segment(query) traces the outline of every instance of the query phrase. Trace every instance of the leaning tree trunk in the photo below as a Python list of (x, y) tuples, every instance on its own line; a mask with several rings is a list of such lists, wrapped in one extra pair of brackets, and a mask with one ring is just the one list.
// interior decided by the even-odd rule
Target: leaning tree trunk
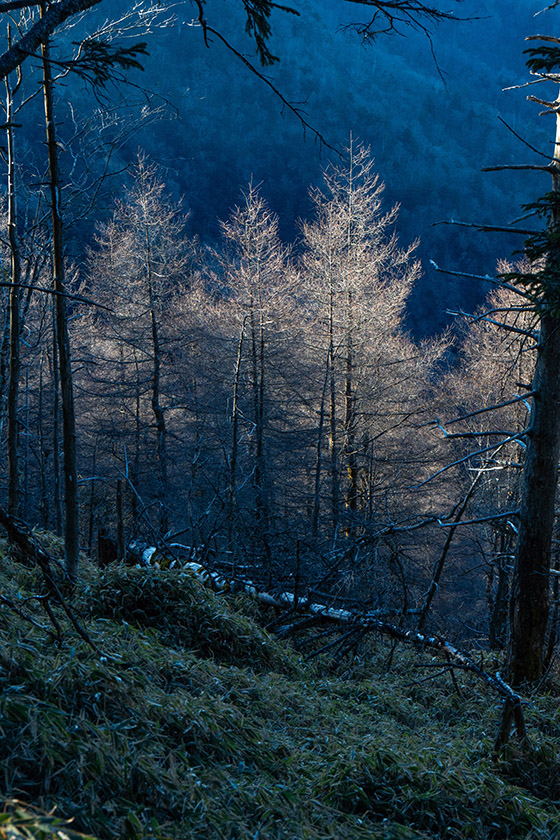
[(49, 168), (49, 183), (51, 198), (53, 267), (56, 314), (56, 331), (62, 404), (63, 438), (65, 493), (65, 560), (67, 572), (71, 579), (76, 579), (78, 570), (79, 542), (79, 519), (77, 473), (76, 434), (72, 375), (65, 288), (65, 273), (63, 249), (63, 230), (61, 210), (61, 188), (54, 116), (52, 75), (49, 54), (49, 44), (46, 40), (42, 47), (43, 69), (43, 86)]
[(152, 244), (148, 217), (144, 221), (145, 249), (145, 265), (150, 315), (153, 362), (151, 381), (151, 403), (155, 421), (158, 480), (159, 522), (160, 534), (165, 534), (168, 529), (167, 482), (167, 430), (164, 410), (161, 401), (161, 358), (162, 354), (154, 291), (154, 277), (152, 261)]

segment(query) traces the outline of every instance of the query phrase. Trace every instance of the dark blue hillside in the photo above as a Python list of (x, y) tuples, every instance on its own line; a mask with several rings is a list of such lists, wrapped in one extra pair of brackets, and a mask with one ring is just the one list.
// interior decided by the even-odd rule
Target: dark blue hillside
[[(351, 135), (371, 145), (378, 171), (385, 182), (387, 203), (401, 203), (399, 230), (403, 243), (420, 237), (425, 277), (414, 298), (409, 320), (416, 333), (429, 333), (444, 324), (446, 308), (472, 307), (481, 296), (480, 286), (432, 272), (429, 259), (446, 268), (484, 274), (493, 271), (498, 257), (508, 256), (523, 243), (514, 238), (435, 223), (451, 220), (501, 225), (520, 215), (519, 206), (547, 189), (546, 177), (530, 174), (480, 174), (484, 165), (535, 161), (535, 156), (499, 121), (498, 116), (546, 152), (550, 151), (553, 127), (550, 118), (538, 118), (538, 106), (526, 103), (526, 90), (502, 92), (503, 87), (526, 81), (523, 53), (525, 36), (550, 27), (558, 11), (534, 19), (542, 0), (519, 2), (466, 0), (455, 7), (459, 16), (479, 19), (441, 25), (432, 33), (435, 61), (426, 35), (409, 29), (405, 36), (382, 36), (368, 48), (345, 25), (367, 17), (367, 9), (339, 0), (295, 0), (301, 17), (275, 12), (271, 50), (282, 60), (263, 72), (333, 147), (343, 149)], [(308, 186), (320, 182), (321, 169), (333, 155), (307, 131), (263, 82), (255, 77), (218, 41), (206, 47), (199, 27), (190, 25), (195, 8), (187, 4), (179, 10), (179, 25), (149, 37), (150, 58), (136, 80), (158, 92), (176, 108), (176, 116), (135, 134), (120, 152), (124, 162), (135, 157), (139, 145), (164, 168), (169, 184), (191, 209), (191, 229), (209, 242), (217, 236), (219, 218), (225, 218), (250, 178), (263, 185), (263, 194), (280, 217), (282, 237), (290, 241), (298, 236), (298, 219), (309, 214)], [(209, 21), (256, 63), (252, 42), (243, 33), (244, 20), (233, 3), (212, 0), (206, 5)]]

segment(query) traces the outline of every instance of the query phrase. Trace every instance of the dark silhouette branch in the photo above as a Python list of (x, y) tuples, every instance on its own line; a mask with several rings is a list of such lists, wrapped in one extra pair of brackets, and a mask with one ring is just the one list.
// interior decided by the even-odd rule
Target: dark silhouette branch
[[(54, 30), (69, 18), (102, 2), (102, 0), (61, 0), (57, 3), (50, 5), (41, 18), (36, 21), (17, 43), (4, 52), (0, 59), (0, 79), (4, 78), (23, 63), (31, 54), (36, 52), (39, 47), (47, 42)], [(25, 5), (39, 5), (35, 3)], [(7, 11), (1, 7), (0, 11)]]

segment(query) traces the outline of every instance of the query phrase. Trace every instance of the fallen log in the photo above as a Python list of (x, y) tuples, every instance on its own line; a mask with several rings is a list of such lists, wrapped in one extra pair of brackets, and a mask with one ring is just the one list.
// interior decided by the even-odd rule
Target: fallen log
[(409, 630), (384, 620), (391, 615), (400, 617), (421, 614), (420, 610), (399, 611), (395, 610), (354, 611), (317, 603), (288, 591), (270, 592), (260, 590), (250, 581), (228, 580), (218, 573), (208, 570), (198, 563), (187, 563), (182, 566), (204, 584), (210, 586), (217, 591), (228, 591), (234, 588), (254, 597), (262, 604), (288, 610), (292, 614), (302, 614), (324, 621), (352, 627), (350, 631), (377, 632), (399, 641), (413, 645), (418, 648), (434, 650), (445, 655), (450, 665), (473, 674), (503, 699), (504, 706), (499, 732), (494, 745), (494, 751), (498, 754), (508, 742), (513, 724), (520, 741), (525, 741), (527, 736), (523, 712), (524, 700), (502, 677), (499, 671), (494, 674), (488, 672), (473, 659), (447, 640), (438, 636), (425, 634), (415, 630)]

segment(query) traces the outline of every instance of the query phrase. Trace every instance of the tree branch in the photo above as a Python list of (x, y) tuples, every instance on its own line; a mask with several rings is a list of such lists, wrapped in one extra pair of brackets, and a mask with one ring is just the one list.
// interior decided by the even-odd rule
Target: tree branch
[[(536, 391), (531, 391), (524, 395), (518, 396), (502, 403), (496, 404), (474, 411), (462, 416), (454, 418), (446, 423), (447, 426), (471, 418), (475, 416), (502, 408), (526, 400), (535, 395)], [(434, 421), (434, 425), (439, 425), (439, 421)]]
[[(504, 165), (486, 166), (481, 169), (482, 172), (505, 171), (541, 171), (550, 173), (554, 173), (557, 168), (554, 164), (541, 165), (535, 164), (521, 164), (515, 165)], [(541, 104), (545, 104), (541, 100), (537, 100), (533, 97), (527, 97), (533, 101), (537, 101)]]
[(204, 15), (202, 0), (195, 0), (199, 10), (199, 14), (198, 21), (203, 30), (205, 44), (209, 47), (208, 34), (212, 35), (222, 42), (229, 51), (256, 76), (273, 91), (275, 95), (291, 113), (295, 115), (305, 130), (309, 130), (320, 142), (323, 145), (340, 156), (340, 152), (334, 147), (326, 141), (322, 134), (309, 123), (302, 114), (300, 110), (290, 103), (277, 87), (218, 31), (209, 25)]
[(453, 467), (459, 465), (468, 461), (472, 458), (494, 450), (507, 443), (516, 442), (525, 447), (525, 443), (522, 439), (527, 434), (527, 430), (522, 431), (524, 432), (509, 437), (504, 440), (470, 453), (463, 457), (455, 461), (448, 464), (430, 476), (414, 488), (419, 489), (437, 477)]
[[(40, 19), (35, 22), (20, 40), (0, 56), (0, 79), (4, 78), (21, 64), (45, 42), (58, 26), (71, 17), (98, 4), (103, 0), (60, 0), (48, 8)], [(0, 6), (0, 11), (7, 11), (6, 3)], [(25, 3), (26, 6), (38, 4)]]
[(483, 232), (514, 233), (524, 235), (533, 235), (539, 231), (517, 228), (512, 228), (508, 226), (497, 226), (493, 225), (462, 222), (451, 219), (452, 220), (443, 220), (432, 223), (432, 226), (445, 225), (451, 225), (471, 228)]

